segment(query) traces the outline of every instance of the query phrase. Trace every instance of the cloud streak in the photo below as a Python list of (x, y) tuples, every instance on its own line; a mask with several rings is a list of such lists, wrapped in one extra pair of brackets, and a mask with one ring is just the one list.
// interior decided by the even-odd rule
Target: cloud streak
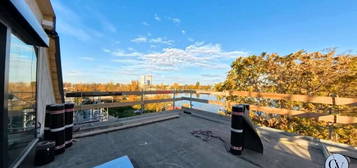
[(96, 60), (92, 57), (78, 57), (82, 60), (89, 61), (93, 61)]
[(235, 58), (248, 55), (248, 53), (243, 51), (224, 51), (219, 44), (206, 44), (202, 42), (197, 42), (182, 49), (178, 48), (165, 48), (158, 52), (141, 53), (136, 51), (132, 52), (122, 50), (118, 49), (113, 51), (109, 50), (104, 50), (109, 53), (110, 53), (114, 56), (123, 57), (133, 57), (130, 59), (117, 59), (113, 60), (113, 62), (133, 64), (140, 69), (144, 69), (148, 71), (152, 70), (161, 71), (177, 71), (183, 68), (200, 68), (212, 70), (229, 70), (229, 63)]
[(53, 2), (52, 2), (57, 15), (57, 28), (59, 32), (73, 37), (77, 39), (78, 40), (83, 41), (85, 42), (94, 38), (100, 37), (104, 37), (103, 33), (103, 30), (109, 31), (113, 33), (117, 31), (116, 27), (103, 15), (100, 13), (92, 9), (89, 9), (92, 15), (91, 16), (95, 18), (99, 23), (100, 27), (101, 25), (101, 30), (91, 28), (92, 26), (85, 25), (88, 23), (83, 20), (83, 16), (76, 14), (79, 12), (76, 12), (63, 4), (59, 1), (55, 1)]
[(169, 20), (175, 24), (180, 24), (181, 23), (181, 19), (177, 18), (168, 17)]
[(147, 37), (143, 36), (139, 36), (131, 40), (131, 42), (138, 43), (145, 43), (158, 44), (173, 45), (175, 41), (171, 40), (169, 40), (163, 37), (151, 38), (151, 39)]
[(155, 13), (154, 19), (157, 21), (161, 21), (161, 18), (156, 14)]
[(146, 37), (138, 37), (133, 39), (132, 38), (131, 42), (138, 43), (144, 43), (148, 41)]
[(103, 49), (104, 52), (109, 53), (115, 56), (122, 57), (141, 57), (143, 54), (139, 52), (133, 51), (135, 52), (127, 52), (121, 49), (111, 50), (107, 49)]
[(144, 22), (141, 23), (145, 26), (149, 26), (150, 24), (144, 21)]
[(154, 38), (149, 40), (150, 43), (162, 44), (171, 45), (175, 42), (172, 40), (166, 40), (165, 38), (157, 37), (159, 38)]

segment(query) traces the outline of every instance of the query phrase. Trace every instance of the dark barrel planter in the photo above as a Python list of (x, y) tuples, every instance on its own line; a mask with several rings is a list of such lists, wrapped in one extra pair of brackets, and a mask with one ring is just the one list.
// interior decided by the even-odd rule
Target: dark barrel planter
[(243, 116), (245, 112), (245, 108), (246, 109), (244, 105), (234, 105), (232, 108), (231, 128), (231, 145), (230, 152), (235, 155), (241, 155), (242, 152), (244, 148), (244, 126), (245, 122)]
[(73, 124), (73, 120), (74, 104), (72, 103), (66, 103), (65, 106), (65, 146), (66, 148), (72, 146), (72, 140)]
[(52, 104), (46, 106), (46, 111), (45, 132), (45, 140), (55, 141), (55, 152), (56, 154), (63, 153), (65, 150), (65, 114), (64, 105), (62, 104)]

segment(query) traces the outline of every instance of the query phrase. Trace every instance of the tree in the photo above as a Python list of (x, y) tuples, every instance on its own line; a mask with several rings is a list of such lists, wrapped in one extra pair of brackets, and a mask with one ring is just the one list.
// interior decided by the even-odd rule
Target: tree
[[(215, 89), (219, 91), (230, 90), (255, 91), (258, 92), (271, 92), (287, 94), (300, 94), (318, 96), (329, 96), (334, 95), (348, 97), (357, 97), (357, 56), (347, 54), (339, 55), (333, 50), (328, 50), (321, 52), (313, 52), (309, 53), (303, 50), (284, 56), (280, 56), (274, 53), (272, 54), (263, 53), (258, 56), (254, 55), (247, 57), (239, 57), (233, 62), (224, 82), (215, 85)], [(317, 122), (310, 119), (296, 118), (288, 118), (283, 116), (276, 118), (258, 116), (254, 116), (253, 120), (259, 124), (311, 136), (322, 138), (327, 138), (326, 123)], [(256, 104), (274, 107), (303, 110), (305, 111), (326, 113), (330, 107), (329, 105), (306, 103), (287, 101), (282, 101), (231, 96), (225, 99), (243, 103)], [(340, 137), (339, 141), (346, 143), (357, 145), (357, 140), (353, 140), (357, 132), (357, 126), (347, 126), (352, 130), (342, 130), (345, 128), (337, 128), (336, 132)], [(347, 114), (357, 116), (357, 111), (355, 107), (347, 106), (340, 106), (337, 108), (350, 112)]]
[(280, 56), (276, 54), (271, 54), (263, 53), (259, 56), (239, 57), (232, 63), (231, 68), (224, 83), (219, 89), (227, 90), (231, 89), (236, 90), (240, 90), (259, 91), (298, 94), (317, 95), (322, 95), (329, 96), (333, 94), (356, 97), (356, 86), (352, 84), (357, 82), (357, 58), (352, 55), (336, 55), (335, 51), (331, 50), (327, 52), (318, 52), (308, 53), (302, 50), (285, 56)]
[(200, 89), (200, 82), (197, 81), (195, 85), (195, 89)]
[(179, 89), (180, 85), (180, 84), (175, 82), (175, 83), (172, 84), (171, 88), (174, 89)]

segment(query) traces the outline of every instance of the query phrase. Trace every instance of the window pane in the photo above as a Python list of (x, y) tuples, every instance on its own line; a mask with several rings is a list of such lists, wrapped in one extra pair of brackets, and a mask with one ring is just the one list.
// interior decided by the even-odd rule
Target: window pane
[(9, 81), (8, 114), (9, 118), (8, 123), (8, 143), (9, 159), (9, 163), (12, 163), (20, 154), (29, 143), (33, 140), (35, 136), (36, 110), (36, 67), (37, 59), (35, 51), (33, 46), (24, 43), (15, 36), (13, 34), (11, 38), (10, 51), (9, 76)]

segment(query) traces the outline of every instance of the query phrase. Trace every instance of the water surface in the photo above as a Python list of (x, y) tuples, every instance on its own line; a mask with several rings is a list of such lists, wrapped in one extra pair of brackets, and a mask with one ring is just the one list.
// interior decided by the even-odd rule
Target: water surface
[[(195, 108), (201, 110), (207, 111), (215, 113), (218, 113), (219, 109), (223, 109), (222, 107), (217, 105), (204, 103), (194, 102), (193, 100), (192, 104), (194, 109)], [(208, 100), (218, 100), (217, 96), (213, 95), (201, 94), (194, 94), (193, 93), (192, 98), (196, 98)], [(176, 102), (176, 106), (180, 106), (179, 107), (185, 104), (189, 104), (189, 101), (185, 100), (181, 101)], [(190, 94), (186, 93), (181, 93), (183, 94), (177, 94), (176, 97), (190, 97)]]

